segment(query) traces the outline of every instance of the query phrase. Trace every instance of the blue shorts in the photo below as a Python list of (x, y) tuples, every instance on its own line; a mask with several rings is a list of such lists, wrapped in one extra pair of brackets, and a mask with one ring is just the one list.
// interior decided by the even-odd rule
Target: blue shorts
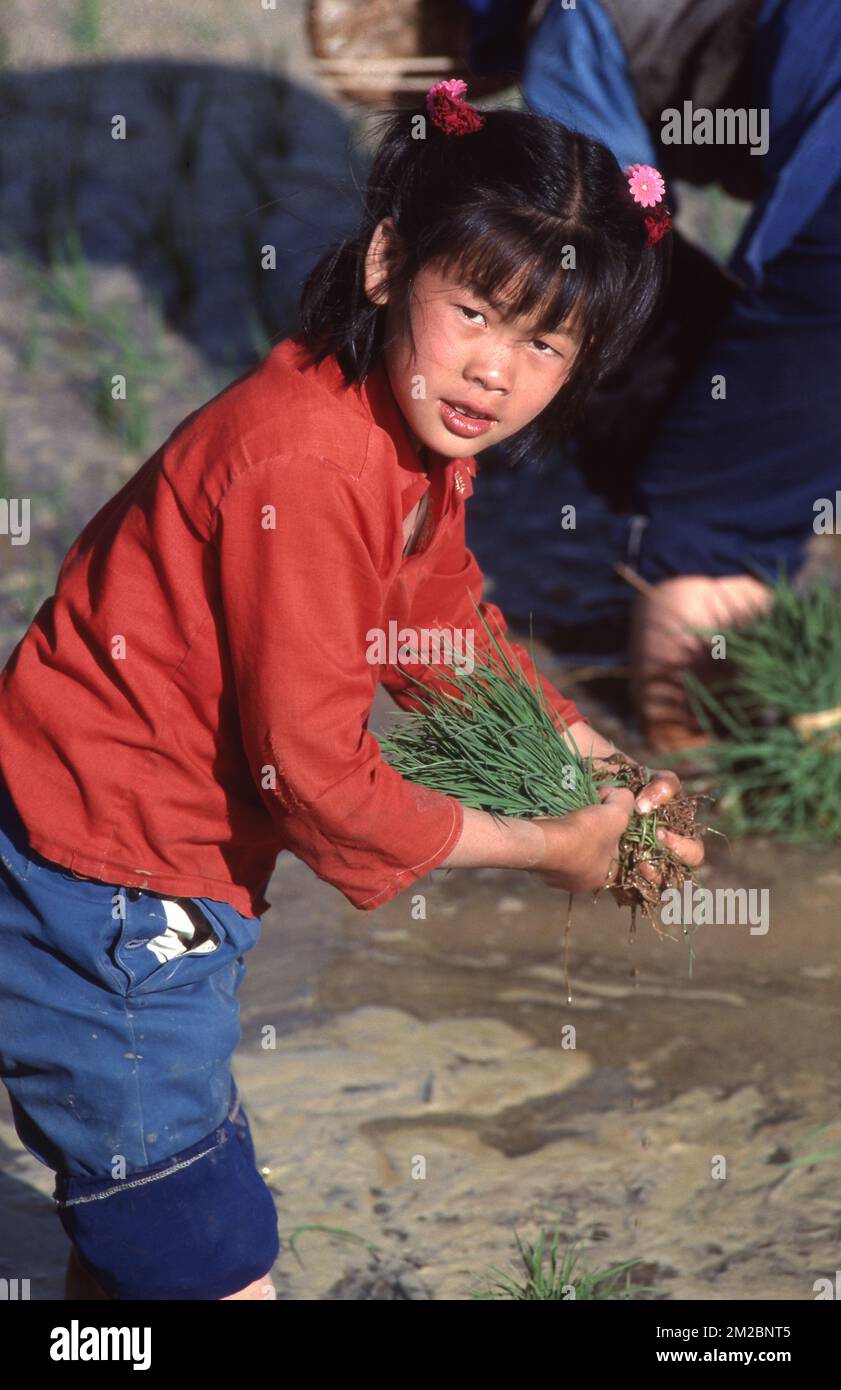
[(269, 1272), (280, 1251), (275, 1203), (258, 1170), (248, 1124), (231, 1071), (231, 1057), (241, 1036), (237, 992), (247, 968), (243, 956), (259, 939), (259, 919), (242, 917), (231, 905), (206, 898), (168, 900), (157, 894), (81, 878), (34, 853), (7, 789), (0, 783), (0, 1076), (9, 1092), (16, 1131), (27, 1151), (56, 1172), (55, 1210), (81, 1261), (113, 1299), (221, 1299)]

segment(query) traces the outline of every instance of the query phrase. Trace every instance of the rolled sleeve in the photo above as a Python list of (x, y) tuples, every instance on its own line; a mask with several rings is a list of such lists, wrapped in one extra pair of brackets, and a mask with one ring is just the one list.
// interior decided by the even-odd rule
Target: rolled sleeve
[[(465, 543), (465, 514), (462, 506), (430, 573), (425, 574), (412, 603), (410, 616), (405, 626), (420, 637), (419, 629), (459, 630), (463, 634), (473, 631), (473, 649), (475, 658), (491, 659), (491, 638), (478, 616), (471, 600), (475, 601), (514, 668), (519, 664), (527, 681), (535, 691), (542, 690), (551, 714), (560, 729), (577, 721), (589, 722), (574, 702), (566, 698), (549, 679), (539, 674), (526, 648), (509, 638), (507, 621), (499, 607), (482, 599), (484, 576), (476, 559)], [(414, 681), (421, 680), (425, 687), (439, 692), (456, 690), (446, 666), (424, 665), (419, 661), (402, 661), (387, 667), (382, 681), (400, 708), (412, 711), (424, 708)], [(414, 680), (407, 677), (404, 670), (409, 670)]]
[(457, 800), (407, 781), (383, 759), (378, 742), (366, 729), (380, 671), (368, 658), (368, 632), (382, 621), (382, 586), (377, 567), (376, 535), (369, 523), (373, 505), (359, 479), (319, 456), (283, 456), (251, 466), (230, 485), (218, 507), (217, 542), (221, 596), (245, 754), (257, 790), (270, 810), (281, 841), (278, 848), (288, 848), (358, 908), (370, 910), (383, 904), (443, 861), (460, 838), (465, 810)]

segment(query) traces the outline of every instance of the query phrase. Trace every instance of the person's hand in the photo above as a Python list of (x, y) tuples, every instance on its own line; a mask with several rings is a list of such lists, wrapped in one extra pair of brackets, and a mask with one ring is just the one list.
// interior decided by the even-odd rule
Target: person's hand
[(711, 577), (691, 575), (671, 578), (652, 586), (650, 594), (636, 593), (632, 610), (630, 646), (631, 692), (646, 742), (657, 752), (708, 744), (710, 740), (695, 718), (681, 679), (682, 671), (691, 670), (702, 682), (717, 674), (721, 664), (712, 658), (708, 640), (686, 629), (703, 627), (715, 631), (744, 624), (773, 601), (773, 589), (749, 575)]
[(604, 888), (610, 876), (615, 879), (618, 869), (618, 842), (627, 827), (634, 809), (634, 797), (629, 789), (602, 786), (599, 790), (601, 804), (584, 807), (561, 817), (542, 817), (536, 818), (544, 833), (546, 850), (539, 864), (530, 870), (550, 886), (560, 888), (572, 893)]
[[(539, 866), (532, 870), (547, 884), (570, 892), (593, 891), (612, 886), (619, 869), (618, 843), (628, 826), (632, 813), (647, 814), (683, 792), (681, 781), (672, 770), (656, 770), (635, 798), (629, 788), (599, 787), (601, 804), (583, 808), (560, 818), (537, 818), (546, 838), (546, 853)], [(692, 870), (704, 862), (704, 842), (658, 827), (658, 840)], [(639, 873), (657, 887), (663, 886), (663, 875), (651, 861), (638, 863)], [(594, 758), (594, 767), (602, 765), (600, 759)]]
[[(636, 796), (635, 810), (642, 815), (650, 813), (668, 801), (683, 794), (682, 784), (676, 773), (670, 770), (655, 770), (651, 778)], [(704, 861), (704, 846), (701, 840), (679, 835), (662, 827), (658, 827), (657, 838), (664, 847), (670, 850), (692, 870)], [(643, 862), (638, 865), (640, 874), (657, 886), (663, 886), (663, 877), (650, 862)]]

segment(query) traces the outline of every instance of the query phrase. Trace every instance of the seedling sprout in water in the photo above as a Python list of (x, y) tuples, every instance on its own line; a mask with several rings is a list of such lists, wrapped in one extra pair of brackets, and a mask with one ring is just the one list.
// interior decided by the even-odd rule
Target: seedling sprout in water
[[(398, 719), (379, 739), (385, 757), (403, 777), (456, 798), (466, 805), (489, 813), (502, 824), (504, 818), (560, 817), (600, 802), (599, 786), (629, 787), (635, 797), (650, 779), (649, 769), (627, 761), (618, 751), (606, 758), (584, 755), (562, 735), (570, 730), (561, 716), (551, 712), (542, 687), (532, 688), (519, 664), (515, 669), (477, 603), (471, 601), (490, 638), (489, 658), (477, 655), (470, 674), (454, 662), (446, 674), (455, 691), (434, 690), (404, 671), (417, 686), (422, 710)], [(637, 911), (640, 907), (660, 937), (676, 940), (655, 921), (654, 912), (666, 887), (681, 891), (685, 882), (697, 883), (687, 865), (657, 839), (658, 826), (697, 839), (703, 831), (695, 822), (697, 802), (708, 798), (698, 795), (671, 799), (655, 811), (641, 816), (635, 809), (619, 844), (619, 867), (609, 890), (619, 906), (631, 906), (631, 940), (635, 932)], [(644, 862), (652, 863), (664, 879), (656, 886), (639, 871)], [(690, 942), (690, 975), (693, 955)]]

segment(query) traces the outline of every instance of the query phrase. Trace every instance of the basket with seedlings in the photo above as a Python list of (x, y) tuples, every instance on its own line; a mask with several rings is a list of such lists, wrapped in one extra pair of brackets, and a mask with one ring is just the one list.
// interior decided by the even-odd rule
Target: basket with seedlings
[[(650, 769), (628, 761), (619, 751), (607, 757), (584, 755), (563, 736), (570, 731), (562, 717), (551, 712), (542, 689), (532, 687), (519, 665), (514, 666), (474, 599), (473, 605), (490, 638), (487, 658), (477, 655), (471, 673), (454, 664), (446, 675), (454, 690), (432, 689), (405, 673), (419, 688), (416, 696), (423, 709), (400, 717), (378, 738), (385, 758), (407, 779), (452, 796), (500, 821), (506, 818), (560, 817), (601, 801), (599, 787), (625, 786), (636, 796), (650, 778)], [(695, 823), (697, 805), (706, 795), (674, 797), (646, 815), (634, 811), (619, 844), (619, 867), (609, 889), (618, 905), (630, 907), (632, 937), (640, 909), (661, 937), (668, 936), (654, 916), (665, 888), (682, 889), (684, 882), (696, 883), (689, 867), (656, 837), (659, 825), (680, 835), (698, 838), (703, 829)], [(644, 862), (653, 863), (663, 880), (658, 887), (639, 871)]]
[[(764, 833), (793, 842), (832, 842), (841, 838), (841, 594), (828, 574), (815, 577), (798, 593), (781, 568), (775, 583), (770, 606), (746, 625), (718, 631), (696, 628), (696, 634), (717, 643), (721, 658), (721, 678), (701, 682), (692, 672), (684, 672), (683, 685), (698, 721), (712, 741), (690, 753), (699, 780), (715, 789), (723, 827), (735, 833)], [(676, 764), (689, 753), (675, 753)]]

